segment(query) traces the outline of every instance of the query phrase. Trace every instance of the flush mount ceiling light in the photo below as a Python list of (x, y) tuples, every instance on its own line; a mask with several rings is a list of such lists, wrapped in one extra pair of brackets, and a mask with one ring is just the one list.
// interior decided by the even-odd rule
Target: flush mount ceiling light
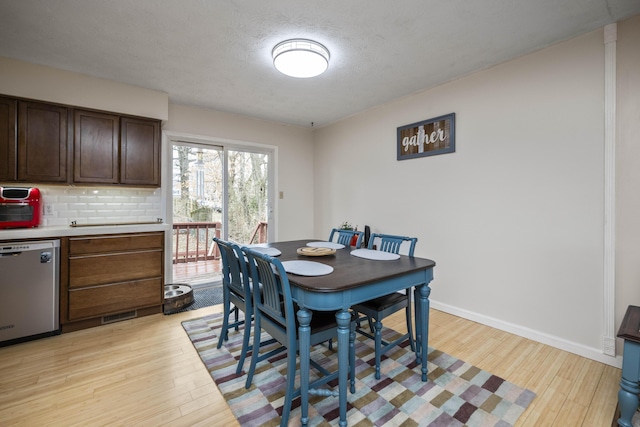
[(327, 48), (315, 41), (303, 39), (292, 39), (281, 42), (274, 47), (272, 54), (274, 65), (279, 72), (292, 77), (303, 78), (314, 77), (323, 73), (328, 68), (329, 52)]

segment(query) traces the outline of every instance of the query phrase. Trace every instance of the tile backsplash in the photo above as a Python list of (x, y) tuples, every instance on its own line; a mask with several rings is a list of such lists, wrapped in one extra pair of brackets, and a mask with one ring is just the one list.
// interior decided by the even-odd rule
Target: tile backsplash
[(93, 224), (139, 222), (156, 222), (162, 215), (161, 189), (130, 188), (116, 187), (74, 187), (38, 186), (42, 195), (44, 209), (41, 227), (54, 226), (69, 226), (73, 220), (79, 225), (86, 224)]

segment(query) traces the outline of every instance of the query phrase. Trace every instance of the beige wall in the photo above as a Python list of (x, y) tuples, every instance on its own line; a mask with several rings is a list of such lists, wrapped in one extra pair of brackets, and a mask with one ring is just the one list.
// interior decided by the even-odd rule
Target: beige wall
[[(603, 330), (603, 287), (604, 133), (603, 104), (604, 82), (604, 48), (602, 29), (424, 92), (372, 110), (316, 131), (314, 159), (317, 179), (315, 183), (316, 235), (346, 220), (361, 226), (369, 224), (373, 231), (418, 236), (416, 255), (437, 261), (431, 296), (434, 307), (598, 359), (616, 364), (601, 354)], [(396, 127), (453, 112), (456, 113), (456, 153), (400, 161), (396, 160)]]
[[(640, 15), (618, 23), (617, 60), (617, 102), (616, 189), (617, 195), (616, 214), (616, 328), (620, 325), (628, 305), (640, 305), (640, 135)], [(621, 349), (619, 341), (617, 349)]]
[(164, 120), (168, 118), (168, 94), (161, 92), (85, 75), (38, 65), (8, 58), (0, 57), (0, 94), (8, 95), (82, 107)]
[[(169, 120), (163, 125), (163, 131), (175, 134), (183, 134), (231, 143), (267, 146), (276, 148), (276, 186), (275, 226), (276, 240), (289, 240), (313, 237), (313, 219), (315, 213), (313, 207), (313, 137), (310, 129), (285, 125), (221, 112), (179, 105), (169, 104)], [(283, 192), (283, 200), (277, 197), (279, 192)], [(166, 167), (163, 175), (168, 176)]]

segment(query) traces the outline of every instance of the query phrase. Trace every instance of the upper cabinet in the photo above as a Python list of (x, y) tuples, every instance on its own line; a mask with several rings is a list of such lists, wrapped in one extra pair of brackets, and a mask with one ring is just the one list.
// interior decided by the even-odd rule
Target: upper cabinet
[(160, 122), (153, 120), (123, 117), (120, 122), (121, 137), (120, 182), (124, 184), (160, 186)]
[(117, 184), (119, 171), (119, 117), (115, 115), (81, 110), (74, 110), (74, 143), (73, 147), (74, 161), (73, 183), (88, 183)]
[(8, 98), (0, 97), (0, 180), (12, 182), (17, 181), (52, 183), (62, 183), (67, 182), (68, 132), (69, 110), (64, 107), (43, 103), (23, 101)]
[(159, 187), (161, 162), (160, 147), (160, 120), (133, 117), (113, 113), (87, 110), (53, 104), (0, 97), (0, 182), (56, 183), (143, 186)]
[(18, 181), (54, 183), (64, 183), (68, 181), (67, 172), (69, 108), (43, 103), (19, 101), (18, 132), (18, 151), (17, 155), (18, 175)]
[(10, 98), (0, 97), (0, 181), (8, 181), (16, 179), (16, 158), (17, 136), (17, 101)]

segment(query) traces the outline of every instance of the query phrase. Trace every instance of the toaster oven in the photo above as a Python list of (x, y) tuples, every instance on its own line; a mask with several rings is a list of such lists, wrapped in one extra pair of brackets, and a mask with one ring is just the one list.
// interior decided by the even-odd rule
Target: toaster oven
[(42, 200), (40, 192), (38, 188), (28, 187), (0, 187), (0, 229), (13, 228), (24, 228), (37, 227), (40, 225), (42, 214)]

